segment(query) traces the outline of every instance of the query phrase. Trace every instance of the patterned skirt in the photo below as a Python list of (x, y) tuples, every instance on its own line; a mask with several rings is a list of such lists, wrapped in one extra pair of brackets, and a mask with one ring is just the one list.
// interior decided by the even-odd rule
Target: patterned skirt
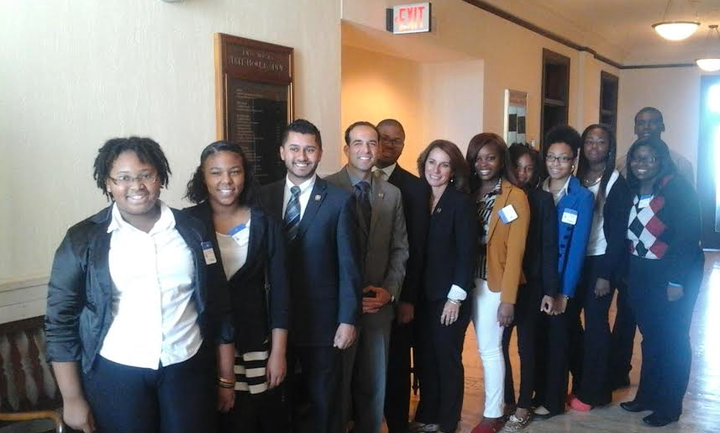
[(268, 390), (268, 384), (266, 378), (266, 370), (270, 349), (268, 339), (256, 350), (243, 353), (236, 352), (234, 370), (236, 382), (235, 385), (235, 390), (241, 392), (248, 392), (251, 394), (259, 394)]

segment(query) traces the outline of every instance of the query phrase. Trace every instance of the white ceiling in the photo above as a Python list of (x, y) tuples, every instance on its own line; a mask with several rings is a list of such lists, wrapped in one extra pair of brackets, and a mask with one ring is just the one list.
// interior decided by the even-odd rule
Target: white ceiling
[[(708, 24), (720, 24), (720, 0), (674, 0), (666, 16), (666, 20), (696, 19), (701, 22), (701, 28), (687, 40), (679, 42), (666, 41), (655, 33), (651, 25), (662, 20), (667, 4), (667, 0), (484, 0), (488, 3), (581, 45), (590, 47), (600, 54), (625, 65), (638, 64), (691, 63), (707, 49), (706, 39)], [(720, 53), (720, 40), (714, 38), (712, 47)]]

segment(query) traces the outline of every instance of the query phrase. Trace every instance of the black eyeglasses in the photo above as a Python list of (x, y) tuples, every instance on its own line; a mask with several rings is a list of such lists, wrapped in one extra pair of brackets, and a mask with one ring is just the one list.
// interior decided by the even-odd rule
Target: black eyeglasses
[(404, 139), (396, 138), (391, 140), (389, 136), (382, 135), (380, 138), (380, 141), (385, 144), (390, 144), (394, 147), (398, 147), (404, 144)]
[(552, 163), (556, 162), (556, 161), (562, 164), (567, 164), (573, 161), (575, 159), (572, 157), (563, 155), (559, 156), (551, 155), (547, 155), (546, 158), (545, 158), (547, 162)]
[(633, 157), (630, 159), (630, 163), (639, 164), (652, 164), (658, 161), (657, 157), (648, 156), (646, 157)]

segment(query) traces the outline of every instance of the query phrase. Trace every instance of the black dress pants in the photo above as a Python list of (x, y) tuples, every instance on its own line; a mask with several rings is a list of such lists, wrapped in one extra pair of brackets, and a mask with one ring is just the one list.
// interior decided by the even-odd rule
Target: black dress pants
[[(292, 413), (295, 401), (292, 390), (296, 387), (292, 382), (295, 378), (294, 372), (297, 361), (301, 365), (303, 381), (311, 404), (311, 423), (314, 433), (337, 433), (342, 431), (341, 410), (341, 385), (342, 371), (341, 352), (338, 348), (321, 346), (291, 346), (288, 355), (288, 376), (290, 380), (285, 387), (289, 394), (288, 403)], [(299, 425), (297, 420), (293, 419), (292, 425), (293, 431), (299, 431)]]
[(212, 432), (216, 431), (217, 414), (217, 384), (214, 349), (203, 345), (199, 352), (189, 360), (157, 369), (139, 368), (119, 364), (98, 356), (91, 371), (83, 376), (83, 384), (85, 393), (96, 423), (98, 433), (155, 433)]
[(540, 305), (542, 299), (539, 287), (533, 284), (528, 284), (520, 286), (515, 308), (515, 317), (512, 325), (504, 329), (503, 340), (503, 350), (505, 366), (505, 374), (504, 401), (506, 405), (516, 405), (513, 376), (509, 353), (509, 347), (513, 328), (517, 329), (517, 342), (520, 361), (520, 385), (517, 406), (526, 409), (530, 409), (535, 385), (536, 345), (536, 330), (539, 325)]
[(416, 421), (427, 424), (439, 424), (442, 431), (455, 431), (459, 422), (462, 408), (464, 391), (464, 368), (462, 362), (462, 355), (465, 333), (470, 321), (471, 311), (471, 302), (467, 301), (461, 305), (458, 320), (448, 326), (441, 324), (440, 319), (445, 300), (420, 303), (418, 344), (421, 356), (420, 385), (421, 396), (415, 417)]
[(236, 392), (235, 406), (231, 411), (220, 416), (220, 433), (281, 433), (288, 432), (290, 427), (287, 417), (287, 410), (283, 394), (283, 385), (252, 396), (249, 392)]
[(632, 367), (631, 363), (632, 359), (636, 329), (637, 325), (634, 313), (629, 300), (627, 282), (618, 282), (618, 292), (616, 302), (616, 315), (611, 336), (611, 384), (615, 385), (624, 383), (627, 379)]
[(682, 402), (688, 385), (692, 356), (689, 333), (693, 311), (702, 278), (702, 263), (688, 265), (690, 277), (684, 284), (684, 296), (677, 301), (671, 302), (667, 300), (668, 266), (663, 260), (650, 260), (632, 256), (630, 260), (629, 277), (629, 293), (642, 337), (642, 364), (640, 381), (635, 401), (661, 415), (670, 418), (679, 418), (682, 411)]
[(396, 433), (405, 432), (408, 428), (408, 424), (410, 401), (410, 388), (411, 384), (410, 375), (411, 360), (410, 353), (412, 346), (413, 329), (415, 321), (405, 324), (400, 324), (394, 319), (392, 326), (390, 340), (384, 410), (385, 417), (388, 427), (389, 433)]
[(568, 340), (569, 334), (568, 330), (570, 314), (573, 308), (573, 299), (569, 299), (565, 314), (550, 316), (542, 314), (539, 321), (536, 355), (536, 365), (534, 405), (538, 406), (543, 405), (553, 416), (565, 412), (565, 403), (567, 394), (568, 378)]
[[(577, 288), (570, 319), (570, 335), (569, 364), (573, 379), (572, 384), (573, 394), (583, 402), (593, 406), (603, 406), (609, 404), (612, 400), (612, 390), (610, 380), (610, 347), (611, 337), (608, 314), (610, 305), (613, 297), (611, 292), (603, 297), (597, 297), (594, 292), (599, 273), (604, 270), (599, 269), (603, 256), (590, 256), (585, 259), (583, 273)], [(581, 321), (581, 314), (584, 310), (584, 329)]]

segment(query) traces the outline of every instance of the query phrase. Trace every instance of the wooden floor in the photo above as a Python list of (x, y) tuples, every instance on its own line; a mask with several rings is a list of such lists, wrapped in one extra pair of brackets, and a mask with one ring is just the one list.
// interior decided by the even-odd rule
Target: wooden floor
[[(706, 269), (705, 276), (695, 311), (691, 333), (693, 349), (693, 363), (690, 383), (684, 402), (684, 412), (679, 422), (660, 428), (646, 427), (640, 419), (648, 413), (634, 414), (623, 411), (619, 406), (620, 402), (633, 399), (637, 388), (641, 360), (640, 346), (641, 336), (637, 333), (631, 376), (631, 387), (615, 392), (610, 406), (585, 413), (576, 412), (570, 408), (566, 414), (544, 421), (533, 421), (524, 431), (529, 433), (596, 432), (630, 433), (655, 431), (660, 432), (707, 433), (720, 431), (720, 337), (720, 252), (706, 253)], [(463, 355), (466, 376), (464, 404), (459, 432), (469, 433), (480, 420), (484, 403), (483, 386), (483, 372), (476, 346), (475, 335), (471, 325), (468, 331)], [(511, 345), (511, 355), (516, 385), (519, 381), (519, 360), (514, 339)], [(413, 411), (418, 399), (413, 396)], [(610, 315), (614, 321), (614, 307)]]

